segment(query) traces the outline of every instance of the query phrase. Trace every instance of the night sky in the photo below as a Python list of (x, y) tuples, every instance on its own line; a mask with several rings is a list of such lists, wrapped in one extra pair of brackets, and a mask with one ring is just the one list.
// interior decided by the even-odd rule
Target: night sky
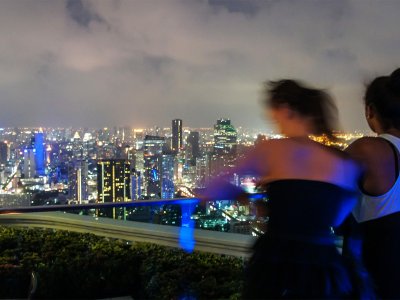
[(210, 127), (221, 117), (230, 118), (235, 126), (262, 128), (268, 129), (272, 124), (264, 120), (264, 110), (260, 103), (260, 93), (263, 81), (284, 78), (296, 78), (332, 92), (338, 104), (343, 128), (347, 130), (367, 129), (363, 114), (362, 100), (365, 84), (377, 75), (388, 74), (400, 65), (400, 1), (287, 0), (156, 0), (100, 0), (37, 1), (0, 0), (0, 127), (19, 126), (63, 126), (82, 127), (127, 126), (137, 127), (170, 126), (172, 119), (181, 118), (186, 127)]

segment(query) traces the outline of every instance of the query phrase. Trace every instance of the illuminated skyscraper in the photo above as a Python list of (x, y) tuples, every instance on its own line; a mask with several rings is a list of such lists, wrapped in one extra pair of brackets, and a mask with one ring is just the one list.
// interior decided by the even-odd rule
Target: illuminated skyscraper
[(144, 130), (142, 129), (134, 129), (133, 134), (134, 143), (134, 147), (137, 151), (138, 150), (142, 149), (144, 140)]
[(6, 164), (8, 159), (8, 144), (5, 142), (1, 141), (0, 144), (0, 165), (2, 164)]
[(162, 154), (165, 149), (165, 140), (163, 137), (146, 135), (143, 146), (144, 166), (145, 173), (144, 174), (144, 184), (146, 188), (147, 195), (151, 197), (159, 197), (161, 193), (161, 178), (160, 174), (161, 170), (161, 158)]
[(25, 179), (26, 178), (33, 178), (36, 176), (36, 172), (35, 153), (35, 149), (31, 147), (29, 147), (24, 150), (24, 167), (23, 171)]
[(174, 198), (175, 191), (174, 186), (174, 174), (175, 158), (173, 154), (164, 154), (162, 155), (161, 166), (161, 198), (163, 199), (167, 199)]
[(71, 142), (72, 142), (72, 146), (73, 156), (75, 159), (82, 159), (83, 157), (83, 144), (82, 139), (78, 131), (76, 131)]
[(131, 192), (132, 200), (136, 200), (141, 198), (142, 194), (142, 177), (141, 172), (137, 171), (136, 171), (132, 173), (131, 178)]
[(33, 178), (37, 176), (45, 176), (45, 154), (43, 136), (43, 132), (38, 132), (31, 138), (31, 142), (29, 146), (24, 150), (24, 174), (25, 178)]
[[(131, 180), (130, 176), (131, 172), (130, 167), (130, 162), (122, 159), (106, 159), (98, 161), (97, 166), (98, 197), (98, 202), (118, 202), (129, 201), (131, 198), (130, 191), (131, 193)], [(125, 218), (121, 210), (112, 209), (114, 210), (105, 209), (100, 212), (100, 215), (116, 218)]]
[(232, 154), (232, 155), (236, 154), (237, 140), (237, 132), (235, 128), (231, 125), (231, 121), (228, 119), (219, 119), (214, 127), (214, 152), (219, 155), (228, 154)]
[(34, 138), (35, 157), (36, 171), (36, 175), (40, 176), (44, 176), (45, 174), (45, 165), (44, 167), (45, 162), (45, 158), (44, 141), (43, 132), (36, 132)]
[(175, 183), (179, 183), (179, 184), (183, 183), (183, 173), (185, 165), (185, 157), (183, 152), (176, 154), (175, 160), (174, 175)]
[(195, 165), (196, 161), (197, 160), (195, 159), (200, 157), (199, 138), (199, 132), (190, 132), (190, 133), (187, 139), (187, 145), (190, 149), (191, 154), (190, 152), (191, 159), (190, 157), (191, 163), (193, 165)]
[(204, 156), (196, 159), (196, 186), (200, 188), (201, 188), (205, 187), (208, 183), (210, 178), (210, 155), (206, 155)]
[(179, 152), (183, 147), (182, 127), (182, 120), (180, 119), (174, 119), (172, 122), (172, 151), (177, 152)]
[(68, 171), (68, 176), (69, 192), (68, 197), (70, 200), (74, 200), (81, 204), (83, 200), (88, 200), (88, 162), (85, 160), (76, 160), (69, 166)]
[(137, 150), (134, 152), (133, 167), (136, 171), (141, 173), (143, 174), (145, 170), (144, 161), (144, 152), (142, 148), (141, 150)]

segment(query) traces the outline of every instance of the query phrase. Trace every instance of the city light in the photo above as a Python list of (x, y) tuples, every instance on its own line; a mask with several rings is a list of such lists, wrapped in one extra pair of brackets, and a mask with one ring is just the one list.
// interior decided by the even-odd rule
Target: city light
[[(44, 205), (132, 201), (140, 201), (177, 198), (181, 197), (194, 198), (217, 176), (225, 173), (234, 167), (239, 159), (258, 142), (264, 140), (285, 138), (278, 134), (240, 127), (235, 128), (230, 119), (220, 118), (211, 128), (197, 128), (183, 127), (182, 119), (175, 119), (171, 124), (171, 128), (129, 128), (125, 127), (105, 128), (4, 128), (0, 132), (0, 206)], [(254, 234), (263, 230), (263, 220), (256, 219), (253, 205), (253, 201), (265, 201), (266, 197), (261, 194), (249, 194), (249, 205), (238, 204), (232, 199), (189, 209), (191, 213), (167, 206), (148, 210), (140, 209), (126, 209), (94, 210), (89, 213), (96, 217), (106, 217), (125, 220), (138, 220), (144, 218), (154, 223), (178, 226), (182, 226), (181, 246), (190, 252), (193, 246), (193, 228), (250, 234)], [(350, 133), (335, 133), (334, 139), (323, 136), (310, 136), (311, 139), (326, 145), (344, 149), (354, 140), (366, 134), (358, 132)], [(233, 174), (230, 180), (233, 184), (241, 187), (249, 193), (255, 193), (257, 178), (244, 174)]]

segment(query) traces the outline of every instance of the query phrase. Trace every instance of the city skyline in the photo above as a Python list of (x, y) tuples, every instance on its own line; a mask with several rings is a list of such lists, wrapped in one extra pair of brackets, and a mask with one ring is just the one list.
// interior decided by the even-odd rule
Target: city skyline
[(136, 128), (153, 126), (168, 127), (172, 119), (182, 119), (186, 127), (211, 127), (218, 118), (230, 118), (236, 127), (273, 129), (271, 123), (264, 119), (264, 112), (259, 100), (263, 81), (289, 77), (298, 78), (314, 86), (329, 89), (338, 103), (343, 130), (367, 130), (362, 104), (364, 84), (377, 75), (388, 74), (396, 68), (400, 42), (394, 38), (397, 26), (400, 1), (286, 1), (236, 0), (103, 1), (0, 1), (0, 34), (2, 38), (0, 49), (0, 127), (95, 127), (128, 126)]

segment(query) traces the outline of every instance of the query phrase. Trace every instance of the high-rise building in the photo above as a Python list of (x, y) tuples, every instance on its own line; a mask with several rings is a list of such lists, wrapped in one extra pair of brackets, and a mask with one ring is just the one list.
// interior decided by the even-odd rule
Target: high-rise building
[(134, 164), (133, 166), (135, 170), (139, 172), (144, 173), (145, 168), (144, 165), (144, 151), (142, 150), (138, 150), (134, 152), (134, 156), (133, 158)]
[[(134, 170), (133, 177), (138, 177), (137, 179), (139, 179), (134, 183), (139, 185), (137, 186), (132, 186), (132, 199), (139, 199), (143, 192), (147, 190), (147, 186), (145, 186), (145, 182), (144, 182), (143, 178), (145, 171), (144, 163), (145, 165), (144, 157), (144, 153), (143, 149), (135, 150), (134, 154), (132, 166)], [(133, 183), (134, 178), (132, 178), (132, 185)], [(134, 196), (137, 195), (137, 197)]]
[(165, 138), (157, 136), (146, 135), (143, 146), (144, 168), (144, 185), (146, 186), (146, 190), (147, 196), (154, 197), (160, 197), (161, 191), (161, 178), (160, 174), (161, 170), (161, 160), (162, 154), (165, 149)]
[(217, 154), (215, 153), (210, 156), (209, 164), (210, 168), (210, 173), (212, 177), (224, 175), (222, 174), (226, 174), (231, 172), (228, 170), (233, 170), (236, 164), (236, 156), (231, 154), (224, 155), (222, 154)]
[(210, 156), (209, 154), (202, 157), (197, 158), (196, 161), (196, 186), (200, 188), (204, 188), (208, 183), (210, 178)]
[(39, 176), (45, 176), (45, 153), (43, 137), (43, 132), (38, 132), (31, 138), (31, 142), (29, 146), (24, 150), (24, 174), (25, 178), (33, 178)]
[(88, 161), (84, 160), (77, 160), (72, 162), (68, 169), (68, 178), (69, 190), (68, 199), (76, 201), (81, 204), (83, 200), (88, 200)]
[(174, 176), (175, 158), (173, 154), (164, 154), (162, 155), (161, 166), (161, 198), (164, 199), (169, 199), (174, 198), (175, 191), (174, 184)]
[(8, 144), (6, 142), (2, 141), (0, 141), (0, 165), (2, 164), (6, 164), (8, 160)]
[(187, 141), (188, 147), (190, 147), (191, 164), (194, 165), (195, 165), (196, 159), (200, 157), (199, 137), (199, 132), (192, 131), (194, 132), (190, 132), (189, 136), (187, 137)]
[(24, 164), (23, 172), (25, 178), (34, 178), (36, 175), (36, 171), (35, 154), (36, 150), (34, 148), (30, 147), (29, 147), (24, 150), (24, 160), (23, 158)]
[(182, 182), (183, 184), (183, 176), (185, 165), (185, 157), (183, 152), (176, 154), (175, 161), (174, 175), (175, 183), (181, 184)]
[[(130, 163), (128, 160), (120, 159), (106, 159), (98, 161), (97, 166), (98, 202), (118, 202), (129, 201), (131, 198), (130, 191), (131, 193), (131, 180), (130, 176), (131, 172)], [(111, 210), (107, 209), (101, 210), (100, 215), (116, 218), (125, 218), (124, 211), (126, 210), (116, 210), (115, 208)]]
[[(6, 181), (5, 171), (5, 167), (1, 165), (0, 166), (0, 185), (3, 185)], [(5, 188), (4, 186), (3, 189)]]
[(34, 136), (35, 159), (36, 169), (36, 174), (39, 176), (44, 176), (45, 174), (45, 156), (44, 141), (44, 137), (43, 132), (36, 132)]
[(214, 127), (214, 152), (217, 154), (232, 154), (232, 155), (236, 154), (237, 140), (237, 132), (231, 123), (230, 119), (219, 119)]
[(146, 135), (144, 139), (143, 147), (144, 155), (161, 155), (164, 150), (166, 150), (165, 147), (165, 139), (164, 137), (156, 136)]
[(131, 194), (132, 200), (136, 200), (141, 198), (142, 194), (142, 176), (141, 172), (137, 171), (136, 171), (132, 173), (131, 178)]
[(72, 141), (71, 139), (72, 146), (73, 158), (78, 159), (82, 159), (83, 157), (83, 142), (81, 136), (77, 130), (74, 135)]
[(143, 129), (134, 129), (133, 132), (134, 147), (137, 151), (138, 150), (142, 149), (144, 141), (145, 134)]
[(177, 152), (179, 152), (183, 147), (182, 127), (182, 120), (180, 119), (175, 119), (173, 120), (172, 121), (172, 151)]
[(51, 142), (53, 143), (49, 144), (46, 150), (46, 161), (50, 164), (54, 165), (58, 165), (62, 159), (63, 158), (62, 153), (63, 155), (63, 150), (61, 144), (57, 142)]

